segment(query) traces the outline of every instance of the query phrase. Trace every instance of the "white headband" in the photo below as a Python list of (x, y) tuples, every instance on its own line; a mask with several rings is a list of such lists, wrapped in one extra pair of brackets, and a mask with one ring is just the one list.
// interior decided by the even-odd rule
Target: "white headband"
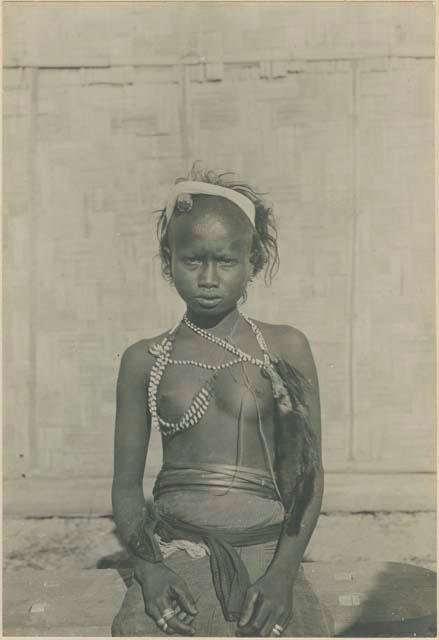
[(184, 194), (198, 194), (219, 196), (227, 199), (231, 201), (239, 207), (247, 216), (254, 227), (255, 220), (255, 207), (253, 203), (250, 199), (233, 189), (216, 185), (215, 184), (193, 181), (186, 181), (177, 183), (173, 186), (168, 197), (165, 213), (168, 225), (172, 215), (179, 195)]

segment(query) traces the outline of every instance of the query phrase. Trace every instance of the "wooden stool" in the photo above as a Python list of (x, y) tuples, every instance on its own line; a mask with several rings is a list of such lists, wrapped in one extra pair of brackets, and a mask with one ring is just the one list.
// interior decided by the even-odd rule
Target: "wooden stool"
[[(436, 573), (411, 565), (390, 562), (372, 563), (366, 562), (352, 563), (303, 563), (304, 571), (320, 600), (329, 610), (333, 618), (335, 635), (341, 637), (436, 637)], [(10, 636), (111, 636), (111, 623), (123, 600), (126, 586), (119, 572), (113, 569), (73, 571), (48, 571), (28, 570), (4, 575), (3, 635)]]

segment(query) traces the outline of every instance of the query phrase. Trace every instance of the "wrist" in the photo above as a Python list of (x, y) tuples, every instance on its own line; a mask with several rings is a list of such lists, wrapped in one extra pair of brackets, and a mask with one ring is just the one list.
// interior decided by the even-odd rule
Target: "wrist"
[(155, 535), (154, 536), (155, 522), (150, 523), (145, 519), (140, 521), (137, 526), (128, 539), (127, 544), (128, 549), (135, 558), (142, 560), (151, 564), (155, 563), (159, 563), (163, 561), (163, 559), (159, 545)]
[(152, 562), (138, 557), (134, 557), (133, 563), (134, 573), (136, 577), (142, 577), (155, 574), (158, 572), (166, 569), (166, 566), (163, 561), (159, 562)]
[(266, 571), (266, 575), (275, 575), (277, 579), (282, 578), (289, 582), (294, 582), (300, 568), (300, 561), (292, 560), (290, 559), (287, 561), (283, 558), (278, 557), (273, 559)]

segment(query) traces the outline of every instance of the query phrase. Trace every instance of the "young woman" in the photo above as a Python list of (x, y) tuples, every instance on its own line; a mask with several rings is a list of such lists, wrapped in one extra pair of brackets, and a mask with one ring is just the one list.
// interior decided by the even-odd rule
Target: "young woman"
[[(250, 319), (238, 310), (250, 281), (264, 268), (268, 279), (277, 267), (278, 256), (272, 212), (250, 187), (223, 174), (196, 172), (173, 186), (158, 226), (163, 271), (185, 303), (187, 312), (174, 329), (154, 338), (141, 340), (128, 348), (122, 358), (118, 380), (113, 503), (116, 526), (135, 559), (134, 581), (113, 624), (113, 635), (151, 636), (167, 634), (213, 636), (330, 636), (330, 623), (306, 580), (300, 563), (319, 516), (323, 491), (318, 380), (309, 344), (302, 332), (290, 326), (269, 324)], [(154, 503), (145, 503), (142, 484), (151, 427), (161, 430), (163, 449), (163, 467), (154, 485)]]

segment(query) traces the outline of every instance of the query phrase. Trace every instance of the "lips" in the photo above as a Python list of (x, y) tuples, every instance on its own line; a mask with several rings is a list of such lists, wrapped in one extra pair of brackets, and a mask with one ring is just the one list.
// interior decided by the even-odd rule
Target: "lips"
[(201, 306), (211, 307), (216, 305), (217, 304), (221, 301), (221, 297), (215, 296), (216, 297), (210, 296), (198, 296), (196, 299)]

